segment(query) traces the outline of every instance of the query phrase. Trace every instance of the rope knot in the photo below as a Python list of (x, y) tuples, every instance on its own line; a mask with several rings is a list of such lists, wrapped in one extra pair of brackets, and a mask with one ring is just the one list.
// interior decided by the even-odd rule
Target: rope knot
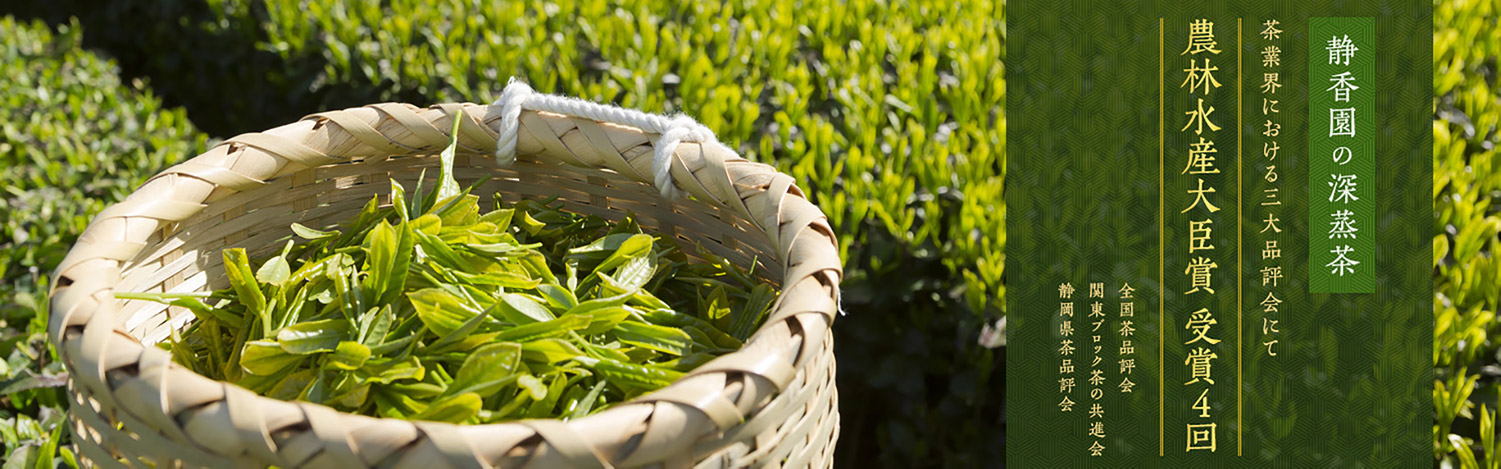
[(671, 180), (671, 167), (672, 157), (679, 143), (684, 142), (704, 144), (718, 143), (716, 136), (712, 131), (687, 115), (679, 114), (669, 120), (654, 145), (654, 158), (653, 162), (654, 182), (665, 198), (673, 199), (681, 196), (681, 192)]
[(669, 130), (678, 129), (683, 129), (684, 133), (680, 141), (696, 143), (704, 143), (717, 141), (717, 138), (711, 129), (699, 123), (691, 117), (684, 114), (678, 114), (668, 121)]
[(502, 114), (500, 122), (499, 135), (495, 152), (496, 163), (502, 167), (508, 167), (515, 163), (516, 155), (515, 150), (518, 138), (519, 116), (524, 106), (531, 100), (535, 93), (529, 85), (512, 77), (500, 96), (492, 105), (501, 106)]

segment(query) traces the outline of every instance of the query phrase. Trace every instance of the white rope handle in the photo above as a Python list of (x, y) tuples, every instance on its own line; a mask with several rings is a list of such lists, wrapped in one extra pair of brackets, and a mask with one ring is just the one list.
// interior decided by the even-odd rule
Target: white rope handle
[(654, 144), (652, 167), (655, 184), (663, 196), (672, 199), (681, 197), (682, 192), (671, 180), (671, 157), (679, 143), (686, 142), (717, 146), (733, 154), (732, 150), (720, 143), (713, 132), (692, 118), (682, 114), (669, 117), (562, 96), (538, 93), (513, 76), (494, 105), (502, 108), (502, 114), (495, 155), (497, 164), (506, 168), (514, 164), (520, 113), (523, 109), (549, 112), (635, 127), (647, 132), (659, 134)]

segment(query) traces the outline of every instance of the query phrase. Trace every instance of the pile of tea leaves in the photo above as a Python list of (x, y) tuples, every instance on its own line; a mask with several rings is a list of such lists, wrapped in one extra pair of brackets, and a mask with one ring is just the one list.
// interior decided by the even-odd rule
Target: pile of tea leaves
[(778, 291), (722, 258), (701, 251), (693, 262), (673, 241), (646, 234), (630, 216), (617, 223), (563, 211), (560, 204), (527, 200), (505, 207), (497, 195), (494, 209), (481, 213), (479, 198), (453, 183), (447, 151), (439, 189), (423, 196), (420, 181), (411, 196), (392, 180), (389, 207), (372, 199), (352, 221), (326, 232), (293, 223), (294, 237), (273, 257), (254, 264), (241, 247), (222, 251), (230, 288), (202, 294), (116, 293), (119, 298), (152, 300), (190, 309), (197, 319), (162, 344), (178, 362), (207, 377), (229, 382), (273, 398), (320, 403), (342, 411), (385, 417), (464, 423), (485, 423), (526, 418), (577, 418), (664, 386), (716, 356), (738, 349), (765, 317)]

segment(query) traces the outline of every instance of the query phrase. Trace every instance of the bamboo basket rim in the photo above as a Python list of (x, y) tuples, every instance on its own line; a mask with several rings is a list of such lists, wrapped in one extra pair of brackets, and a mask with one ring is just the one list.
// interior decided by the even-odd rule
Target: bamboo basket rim
[[(676, 212), (711, 207), (749, 223), (750, 242), (769, 248), (774, 275), (781, 280), (780, 294), (763, 325), (741, 348), (698, 367), (667, 387), (583, 418), (526, 420), (479, 425), (459, 425), (343, 414), (321, 405), (272, 399), (197, 374), (172, 362), (169, 355), (132, 334), (113, 295), (123, 272), (138, 267), (153, 240), (237, 193), (253, 190), (281, 178), (306, 178), (328, 165), (381, 161), (393, 155), (434, 155), (448, 145), (454, 117), (459, 116), (459, 153), (474, 155), (492, 154), (503, 118), (501, 106), (453, 102), (421, 108), (408, 104), (383, 103), (315, 114), (275, 129), (236, 136), (151, 178), (125, 200), (104, 210), (90, 223), (55, 272), (49, 339), (70, 371), (69, 392), (74, 402), (75, 433), (99, 441), (101, 408), (135, 428), (130, 445), (183, 446), (182, 462), (210, 465), (218, 456), (278, 465), (479, 467), (560, 463), (577, 467), (605, 467), (684, 462), (684, 455), (705, 454), (762, 432), (769, 423), (755, 419), (768, 409), (802, 405), (776, 402), (793, 384), (831, 381), (833, 372), (830, 327), (835, 317), (842, 271), (835, 238), (824, 214), (806, 199), (790, 177), (765, 164), (746, 161), (724, 146), (682, 141), (671, 151), (670, 181), (692, 199), (663, 202)], [(516, 153), (524, 164), (601, 171), (651, 185), (651, 152), (661, 136), (629, 125), (525, 109), (517, 116)], [(83, 456), (96, 462), (111, 455), (94, 447)]]

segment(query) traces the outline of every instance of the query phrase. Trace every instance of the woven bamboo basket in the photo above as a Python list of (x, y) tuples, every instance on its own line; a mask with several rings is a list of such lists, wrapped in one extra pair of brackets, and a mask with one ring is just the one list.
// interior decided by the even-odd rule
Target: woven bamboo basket
[[(767, 165), (746, 161), (716, 142), (665, 142), (660, 132), (607, 121), (619, 107), (591, 118), (529, 109), (518, 112), (500, 105), (444, 104), (428, 107), (388, 103), (317, 114), (264, 132), (239, 135), (153, 177), (128, 198), (97, 215), (57, 270), (49, 334), (70, 372), (71, 425), (81, 457), (100, 467), (455, 467), (826, 467), (830, 463), (839, 427), (830, 323), (835, 316), (841, 269), (834, 238), (823, 213), (806, 199), (790, 178)], [(392, 178), (411, 188), (422, 169), (434, 176), (455, 118), (461, 119), (455, 176), (462, 185), (490, 176), (473, 194), (496, 194), (507, 202), (555, 197), (569, 210), (614, 219), (633, 212), (644, 227), (736, 261), (782, 289), (764, 326), (740, 350), (707, 363), (670, 386), (587, 417), (570, 420), (533, 420), (468, 426), (343, 414), (321, 405), (268, 399), (231, 384), (208, 379), (176, 364), (156, 344), (192, 319), (191, 312), (150, 302), (114, 299), (113, 292), (191, 292), (227, 287), (220, 251), (242, 246), (255, 255), (269, 255), (290, 232), (291, 222), (318, 228), (344, 222), (375, 194), (384, 194)], [(652, 179), (655, 145), (670, 143), (670, 179), (686, 197), (664, 199)], [(516, 161), (504, 168), (491, 163), (501, 128), (513, 128)]]

